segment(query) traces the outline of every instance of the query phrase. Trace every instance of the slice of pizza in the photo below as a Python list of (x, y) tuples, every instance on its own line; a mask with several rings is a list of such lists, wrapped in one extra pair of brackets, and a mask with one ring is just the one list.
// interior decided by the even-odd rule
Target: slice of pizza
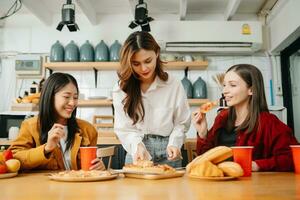
[(176, 171), (174, 168), (166, 164), (160, 165), (153, 165), (155, 164), (151, 161), (138, 161), (137, 164), (126, 164), (123, 168), (124, 172), (130, 173), (145, 174), (164, 174), (175, 173)]
[(210, 101), (206, 103), (205, 103), (200, 106), (200, 112), (203, 113), (207, 113), (208, 112), (216, 106), (217, 106), (217, 101)]

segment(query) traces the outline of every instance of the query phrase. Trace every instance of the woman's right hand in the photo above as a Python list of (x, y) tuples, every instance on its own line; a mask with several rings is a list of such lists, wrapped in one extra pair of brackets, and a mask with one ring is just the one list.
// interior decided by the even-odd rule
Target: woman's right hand
[(145, 144), (139, 143), (137, 146), (137, 150), (133, 157), (133, 164), (136, 164), (138, 160), (151, 160), (151, 156), (144, 145)]
[(203, 139), (206, 138), (207, 134), (207, 122), (206, 118), (205, 113), (201, 113), (199, 108), (198, 110), (192, 113), (192, 122), (198, 133), (199, 137)]
[(60, 139), (64, 137), (65, 136), (64, 127), (63, 125), (55, 123), (52, 127), (48, 133), (48, 137), (47, 142), (45, 146), (45, 153), (49, 153), (51, 152), (58, 146)]

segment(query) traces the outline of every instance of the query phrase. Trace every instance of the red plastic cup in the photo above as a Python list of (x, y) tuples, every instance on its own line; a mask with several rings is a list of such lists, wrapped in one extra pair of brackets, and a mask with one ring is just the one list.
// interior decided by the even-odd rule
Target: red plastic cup
[(89, 169), (92, 165), (92, 159), (93, 161), (96, 157), (97, 147), (80, 147), (80, 153), (81, 165), (81, 169), (86, 171), (90, 170)]
[(234, 146), (236, 147), (231, 147), (233, 151), (233, 158), (236, 163), (240, 164), (244, 172), (244, 177), (250, 177), (252, 173), (252, 153), (253, 147), (251, 146)]
[(290, 145), (291, 149), (292, 149), (293, 159), (295, 171), (296, 174), (300, 174), (300, 145)]

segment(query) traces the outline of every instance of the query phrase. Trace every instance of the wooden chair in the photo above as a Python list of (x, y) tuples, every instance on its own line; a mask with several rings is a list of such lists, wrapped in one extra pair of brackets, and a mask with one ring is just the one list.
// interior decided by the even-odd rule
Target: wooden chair
[(195, 139), (186, 139), (185, 143), (184, 144), (184, 148), (187, 152), (188, 163), (192, 161), (196, 156), (197, 158), (196, 148), (197, 140)]
[(108, 169), (112, 168), (111, 167), (111, 163), (112, 157), (115, 153), (115, 146), (109, 146), (111, 147), (98, 148), (97, 153), (97, 157), (101, 158), (108, 157), (109, 157), (107, 168)]

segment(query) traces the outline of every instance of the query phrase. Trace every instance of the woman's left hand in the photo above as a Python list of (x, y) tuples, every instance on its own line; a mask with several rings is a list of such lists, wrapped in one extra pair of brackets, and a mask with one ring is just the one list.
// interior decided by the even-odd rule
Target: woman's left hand
[(105, 170), (106, 169), (104, 164), (102, 160), (98, 158), (94, 159), (92, 162), (92, 167), (91, 165), (90, 170)]
[(180, 159), (181, 159), (181, 153), (180, 149), (174, 146), (168, 146), (167, 149), (168, 160), (173, 161)]
[(255, 172), (259, 171), (259, 167), (255, 161), (252, 161), (252, 171)]

